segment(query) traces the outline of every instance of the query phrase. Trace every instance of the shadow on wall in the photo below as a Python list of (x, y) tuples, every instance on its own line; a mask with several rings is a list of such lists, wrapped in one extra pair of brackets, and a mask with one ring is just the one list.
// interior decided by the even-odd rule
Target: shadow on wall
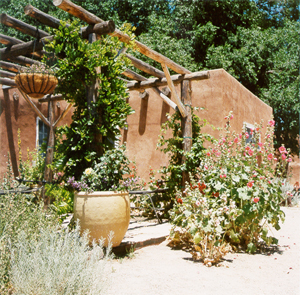
[(145, 90), (144, 92), (139, 94), (139, 95), (141, 99), (141, 103), (139, 121), (139, 134), (142, 135), (143, 135), (146, 129), (147, 117), (148, 106), (149, 92), (148, 94)]

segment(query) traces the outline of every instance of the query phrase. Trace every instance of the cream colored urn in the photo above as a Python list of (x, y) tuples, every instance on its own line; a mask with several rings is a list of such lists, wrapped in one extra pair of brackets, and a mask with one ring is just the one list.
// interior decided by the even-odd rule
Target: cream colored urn
[(97, 192), (90, 193), (82, 192), (75, 194), (74, 203), (74, 219), (80, 222), (81, 231), (89, 230), (90, 238), (91, 242), (94, 238), (97, 242), (100, 238), (105, 238), (104, 246), (108, 246), (108, 237), (111, 231), (113, 232), (112, 245), (114, 247), (118, 246), (122, 241), (128, 228), (130, 220), (130, 201), (128, 192), (115, 192), (95, 191)]

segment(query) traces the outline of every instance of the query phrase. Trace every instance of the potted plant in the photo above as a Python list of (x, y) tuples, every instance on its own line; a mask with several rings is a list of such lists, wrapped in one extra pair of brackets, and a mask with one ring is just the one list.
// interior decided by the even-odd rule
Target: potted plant
[(29, 67), (22, 67), (19, 73), (15, 77), (15, 81), (18, 88), (32, 98), (38, 99), (48, 94), (52, 94), (54, 90), (58, 83), (58, 79), (54, 76), (54, 70), (43, 63), (37, 63), (39, 64), (34, 64)]
[(74, 205), (74, 216), (75, 220), (79, 220), (82, 231), (88, 230), (90, 235), (91, 240), (96, 239), (105, 238), (104, 244), (108, 246), (108, 239), (110, 232), (114, 232), (111, 243), (113, 247), (119, 246), (128, 228), (130, 219), (130, 201), (128, 191), (137, 187), (139, 179), (130, 168), (130, 162), (125, 154), (125, 145), (121, 147), (107, 151), (92, 167), (85, 169), (80, 180), (76, 181), (74, 177), (70, 177), (67, 181), (67, 185), (75, 190)]
[(75, 219), (79, 219), (82, 230), (89, 229), (91, 239), (107, 238), (110, 231), (114, 232), (112, 243), (116, 247), (121, 241), (128, 227), (130, 215), (130, 205), (128, 193), (123, 178), (125, 174), (129, 172), (129, 162), (125, 155), (125, 147), (114, 148), (120, 134), (120, 129), (126, 125), (126, 119), (133, 111), (127, 102), (129, 95), (124, 81), (118, 78), (127, 66), (129, 61), (122, 54), (118, 55), (118, 51), (125, 45), (116, 38), (107, 35), (92, 43), (82, 39), (79, 27), (75, 21), (68, 28), (63, 22), (58, 30), (55, 30), (53, 41), (47, 45), (47, 51), (52, 52), (59, 57), (55, 66), (57, 70), (56, 74), (60, 81), (57, 91), (63, 95), (65, 99), (73, 103), (74, 109), (71, 125), (56, 129), (57, 139), (54, 166), (55, 170), (62, 172), (66, 181), (77, 191), (74, 201), (74, 213)]

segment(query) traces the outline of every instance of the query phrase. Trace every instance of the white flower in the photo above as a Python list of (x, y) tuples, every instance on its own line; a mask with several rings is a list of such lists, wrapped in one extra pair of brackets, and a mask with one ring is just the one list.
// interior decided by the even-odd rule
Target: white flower
[(85, 175), (87, 176), (93, 173), (93, 169), (91, 168), (87, 168), (84, 172)]

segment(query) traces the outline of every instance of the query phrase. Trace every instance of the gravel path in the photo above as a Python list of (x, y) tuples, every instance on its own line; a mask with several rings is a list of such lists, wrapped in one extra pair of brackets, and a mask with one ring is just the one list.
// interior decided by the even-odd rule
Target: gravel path
[(275, 295), (300, 295), (300, 208), (285, 208), (286, 219), (280, 231), (274, 231), (274, 235), (279, 239), (279, 252), (270, 255), (262, 254), (251, 255), (240, 253), (229, 253), (220, 267), (205, 267), (202, 263), (192, 262), (190, 254), (180, 250), (173, 250), (167, 246), (167, 241), (155, 246), (149, 246), (135, 251), (132, 259), (114, 260), (109, 262), (112, 270), (110, 286), (104, 295), (168, 295), (187, 294), (216, 295), (221, 294), (266, 295), (270, 294)]

